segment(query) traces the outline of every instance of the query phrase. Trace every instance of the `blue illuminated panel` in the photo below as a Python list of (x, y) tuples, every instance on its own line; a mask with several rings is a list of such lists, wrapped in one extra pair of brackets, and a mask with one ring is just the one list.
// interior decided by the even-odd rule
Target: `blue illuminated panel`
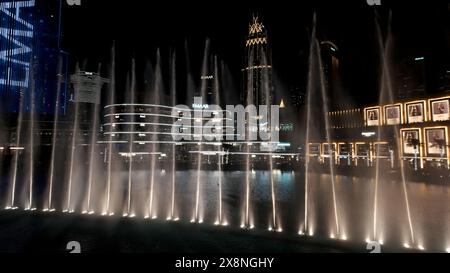
[(34, 32), (34, 25), (33, 12), (35, 4), (35, 0), (25, 1), (10, 1), (0, 0), (0, 84), (0, 89), (2, 101), (1, 105), (4, 112), (16, 112), (19, 110), (20, 96), (21, 93), (25, 95), (29, 89), (30, 81), (30, 71)]
[[(33, 85), (35, 110), (37, 113), (46, 115), (54, 113), (57, 99), (61, 102), (57, 113), (66, 114), (67, 86), (64, 80), (61, 84), (61, 90), (60, 97), (56, 98), (58, 81), (57, 76), (60, 72), (65, 79), (68, 60), (67, 54), (63, 54), (59, 47), (60, 0), (0, 0), (0, 18), (1, 22), (0, 29), (1, 33), (0, 38), (0, 112), (7, 113), (17, 113), (20, 109), (20, 102), (23, 101), (23, 110), (28, 113), (31, 103), (30, 97), (31, 85)], [(59, 66), (62, 71), (57, 71)]]

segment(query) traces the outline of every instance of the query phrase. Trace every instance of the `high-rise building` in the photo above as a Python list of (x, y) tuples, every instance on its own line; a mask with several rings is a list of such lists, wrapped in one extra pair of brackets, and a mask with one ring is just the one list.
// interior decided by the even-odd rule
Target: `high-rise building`
[(400, 62), (399, 69), (399, 74), (397, 86), (396, 90), (396, 99), (411, 99), (419, 97), (422, 97), (431, 90), (427, 90), (426, 73), (426, 61), (424, 57), (420, 56), (410, 57), (406, 58)]
[(441, 74), (440, 72), (438, 87), (440, 92), (450, 92), (450, 65), (445, 65), (441, 70)]
[[(60, 99), (58, 113), (63, 114), (67, 111), (67, 68), (68, 56), (60, 49), (60, 13), (62, 2), (58, 0), (31, 0), (25, 1), (8, 0), (0, 2), (0, 112), (7, 113), (18, 113), (22, 107), (22, 111), (30, 111), (32, 98), (35, 111), (40, 114), (54, 114), (56, 101)], [(59, 98), (56, 97), (59, 92)]]
[(335, 108), (341, 108), (346, 104), (347, 98), (343, 93), (339, 82), (340, 78), (339, 72), (340, 68), (340, 61), (338, 52), (338, 48), (334, 42), (328, 41), (322, 41), (320, 44), (321, 52), (321, 56), (324, 76), (325, 86), (327, 91), (329, 104)]
[(244, 68), (242, 69), (243, 73), (243, 89), (242, 98), (241, 98), (245, 105), (271, 105), (273, 98), (272, 73), (272, 63), (270, 45), (269, 47), (267, 31), (258, 17), (253, 17), (252, 21), (249, 26), (249, 32), (245, 44), (245, 52), (246, 50)]

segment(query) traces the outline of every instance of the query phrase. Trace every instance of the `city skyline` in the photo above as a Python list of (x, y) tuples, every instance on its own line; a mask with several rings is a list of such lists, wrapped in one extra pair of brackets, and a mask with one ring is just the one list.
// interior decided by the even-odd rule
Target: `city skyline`
[[(127, 7), (110, 6), (104, 20), (91, 22), (89, 18), (95, 18), (95, 14), (100, 11), (103, 5), (101, 1), (96, 5), (87, 4), (83, 7), (67, 7), (63, 12), (63, 44), (72, 55), (72, 61), (87, 62), (89, 67), (96, 67), (98, 62), (108, 63), (108, 51), (114, 39), (116, 43), (118, 52), (118, 69), (122, 75), (126, 74), (130, 61), (133, 56), (137, 59), (137, 65), (143, 67), (148, 60), (155, 60), (155, 51), (160, 48), (163, 67), (168, 65), (170, 52), (176, 51), (180, 64), (186, 56), (186, 46), (194, 79), (198, 82), (200, 77), (201, 63), (205, 40), (209, 38), (211, 51), (228, 66), (233, 80), (234, 92), (241, 92), (242, 81), (240, 71), (245, 65), (243, 60), (245, 49), (244, 44), (248, 25), (253, 15), (257, 15), (266, 26), (271, 43), (273, 59), (274, 84), (283, 97), (290, 97), (290, 91), (295, 89), (297, 93), (304, 93), (306, 89), (306, 76), (308, 57), (309, 38), (312, 22), (312, 14), (316, 11), (318, 26), (318, 35), (321, 40), (329, 40), (336, 44), (340, 50), (341, 68), (340, 74), (342, 87), (357, 104), (367, 104), (376, 102), (379, 77), (379, 56), (377, 32), (374, 19), (378, 16), (383, 35), (386, 39), (389, 13), (392, 9), (392, 34), (395, 38), (392, 48), (392, 63), (396, 64), (398, 60), (413, 60), (417, 57), (424, 57), (427, 64), (427, 91), (432, 94), (438, 92), (439, 81), (434, 74), (445, 72), (449, 59), (448, 53), (445, 49), (445, 33), (449, 31), (445, 24), (445, 14), (442, 10), (443, 4), (439, 1), (423, 10), (419, 4), (412, 4), (405, 7), (388, 3), (380, 7), (371, 7), (362, 1), (352, 1), (347, 4), (334, 4), (324, 1), (316, 3), (305, 3), (304, 9), (289, 9), (289, 4), (285, 3), (269, 8), (264, 4), (244, 3), (238, 8), (232, 4), (211, 15), (208, 5), (196, 4), (193, 9), (198, 16), (186, 16), (180, 11), (172, 11), (165, 4), (157, 3), (154, 7), (161, 11), (152, 18), (141, 18), (138, 10), (136, 16), (129, 18)], [(79, 14), (84, 14), (84, 20), (78, 25), (68, 24)], [(82, 35), (88, 40), (99, 41), (93, 44), (81, 42), (77, 35)], [(118, 18), (123, 17), (129, 20), (110, 23), (110, 16)], [(426, 36), (431, 36), (437, 42), (429, 43), (422, 43)], [(152, 28), (152, 23), (159, 20), (158, 28)], [(427, 14), (437, 14), (431, 22)], [(424, 30), (430, 27), (434, 28), (433, 34)], [(332, 8), (336, 9), (335, 15), (328, 12)], [(413, 24), (426, 24), (417, 29)], [(184, 63), (179, 68), (182, 75)], [(276, 15), (286, 13), (282, 18)], [(167, 75), (167, 69), (163, 69), (163, 73)], [(234, 14), (233, 20), (228, 14)], [(84, 7), (88, 12), (82, 13)], [(347, 19), (335, 20), (342, 17)], [(408, 50), (404, 50), (406, 43)]]

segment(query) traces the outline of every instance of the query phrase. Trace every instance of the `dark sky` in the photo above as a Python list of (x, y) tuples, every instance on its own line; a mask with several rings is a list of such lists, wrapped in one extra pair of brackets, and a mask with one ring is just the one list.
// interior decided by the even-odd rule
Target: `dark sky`
[(293, 87), (305, 88), (305, 84), (309, 42), (314, 11), (317, 15), (317, 29), (319, 38), (331, 40), (336, 43), (340, 50), (343, 88), (358, 102), (365, 103), (375, 102), (378, 78), (378, 50), (375, 23), (375, 16), (379, 17), (384, 33), (386, 33), (389, 12), (392, 12), (392, 28), (394, 40), (393, 63), (403, 58), (419, 55), (427, 56), (431, 66), (438, 70), (445, 64), (450, 64), (449, 49), (449, 6), (446, 0), (410, 1), (382, 1), (381, 7), (371, 7), (366, 4), (366, 0), (324, 1), (250, 1), (246, 0), (210, 1), (197, 0), (185, 1), (155, 1), (132, 0), (122, 1), (100, 0), (82, 0), (82, 7), (65, 7), (63, 11), (63, 47), (71, 54), (73, 62), (87, 60), (89, 69), (94, 69), (98, 62), (108, 63), (112, 40), (116, 40), (119, 72), (128, 69), (131, 57), (135, 56), (141, 66), (149, 59), (153, 61), (156, 49), (160, 47), (163, 61), (168, 60), (169, 49), (175, 49), (179, 55), (184, 54), (184, 44), (188, 44), (192, 70), (199, 71), (206, 37), (211, 38), (211, 48), (228, 66), (235, 79), (235, 84), (239, 87), (240, 70), (243, 65), (244, 42), (252, 14), (258, 14), (267, 28), (272, 49), (274, 69), (277, 80), (286, 89)]

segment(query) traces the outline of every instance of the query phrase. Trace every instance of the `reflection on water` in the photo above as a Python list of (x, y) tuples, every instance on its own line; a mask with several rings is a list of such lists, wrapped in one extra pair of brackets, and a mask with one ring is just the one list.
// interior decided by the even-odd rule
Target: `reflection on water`
[[(339, 236), (333, 234), (335, 225), (333, 197), (330, 175), (310, 173), (308, 177), (308, 225), (315, 238), (329, 238), (333, 235), (351, 242), (362, 243), (373, 238), (374, 222), (374, 195), (375, 179), (349, 176), (335, 176), (335, 185), (337, 204), (337, 211), (341, 232)], [(409, 196), (412, 224), (416, 239), (414, 247), (422, 246), (428, 251), (444, 251), (450, 247), (450, 187), (416, 182), (407, 182), (407, 188)], [(218, 222), (220, 202), (222, 202), (223, 222), (234, 228), (240, 227), (245, 213), (245, 191), (246, 171), (200, 171), (199, 220), (206, 225), (213, 225)], [(409, 226), (402, 182), (380, 179), (378, 186), (377, 216), (376, 227), (379, 241), (383, 242), (386, 246), (401, 247), (409, 241)], [(304, 173), (298, 172), (283, 172), (276, 170), (273, 173), (275, 184), (275, 197), (277, 209), (277, 219), (285, 234), (295, 236), (303, 229), (305, 208)], [(150, 172), (145, 170), (133, 170), (132, 177), (131, 212), (134, 217), (144, 219), (156, 217), (161, 220), (171, 217), (172, 197), (172, 173), (168, 171), (155, 170), (153, 216), (148, 215), (148, 208), (150, 193)], [(269, 171), (251, 171), (250, 176), (249, 215), (254, 229), (267, 230), (272, 223), (272, 201)], [(176, 171), (175, 180), (174, 218), (184, 222), (192, 221), (195, 211), (197, 170)], [(111, 210), (116, 218), (127, 212), (128, 202), (128, 171), (116, 171), (112, 173), (111, 194)], [(92, 195), (92, 206), (97, 216), (104, 212), (106, 182), (105, 176), (100, 173), (95, 177)], [(81, 205), (86, 196), (86, 180), (78, 177), (83, 173), (78, 173), (74, 178), (72, 207), (75, 213), (81, 213), (83, 209)], [(66, 190), (63, 182), (61, 187), (55, 187), (54, 200), (56, 211), (63, 211), (66, 206)], [(37, 208), (43, 208), (46, 190), (36, 191)], [(0, 188), (2, 199), (6, 200), (7, 187), (3, 184)], [(45, 184), (45, 177), (36, 176), (36, 185)], [(220, 200), (219, 187), (219, 176), (222, 176), (222, 199)]]
[[(447, 236), (450, 225), (450, 189), (444, 186), (421, 183), (407, 183), (408, 188), (414, 231), (417, 235), (417, 244), (429, 250), (441, 251), (447, 248), (450, 240)], [(337, 211), (341, 228), (341, 238), (360, 243), (370, 237), (373, 231), (374, 180), (365, 178), (341, 176), (336, 176)], [(222, 175), (223, 194), (222, 199), (224, 217), (229, 225), (239, 226), (244, 210), (245, 196), (245, 172), (241, 171), (231, 172), (201, 171), (200, 208), (200, 216), (205, 224), (212, 224), (217, 220), (219, 200), (219, 175)], [(398, 247), (408, 241), (409, 227), (401, 182), (381, 180), (378, 186), (378, 213), (377, 228), (380, 241), (387, 245)], [(289, 172), (273, 171), (276, 184), (276, 198), (279, 220), (284, 232), (296, 236), (304, 220), (304, 176), (297, 172)], [(308, 220), (315, 236), (326, 237), (333, 235), (334, 213), (330, 176), (326, 174), (310, 174), (308, 213)], [(250, 204), (252, 221), (256, 229), (267, 229), (271, 222), (271, 212), (270, 177), (268, 171), (252, 171), (251, 178)], [(176, 175), (176, 214), (182, 222), (192, 220), (195, 204), (197, 171), (178, 171)], [(167, 172), (158, 172), (155, 185), (157, 216), (165, 219), (170, 214), (171, 174)], [(133, 206), (137, 217), (144, 217), (144, 209), (149, 175), (146, 171), (136, 171), (133, 175)], [(120, 180), (126, 181), (128, 173), (122, 172)], [(125, 187), (123, 189), (122, 205), (125, 201)], [(119, 201), (115, 207), (123, 208)]]

